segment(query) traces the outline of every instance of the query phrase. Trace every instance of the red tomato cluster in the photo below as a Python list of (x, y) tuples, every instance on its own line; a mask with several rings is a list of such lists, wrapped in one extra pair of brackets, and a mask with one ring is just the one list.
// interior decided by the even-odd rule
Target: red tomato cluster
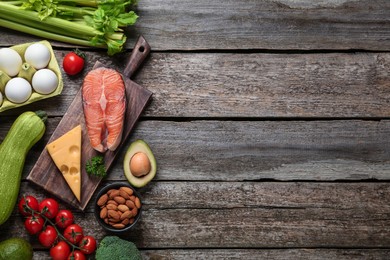
[(49, 198), (43, 200), (39, 203), (35, 197), (31, 196), (24, 196), (19, 202), (18, 206), (20, 213), (27, 217), (24, 224), (27, 231), (32, 235), (38, 235), (38, 239), (42, 246), (49, 248), (52, 259), (57, 260), (64, 260), (68, 259), (79, 260), (87, 259), (85, 255), (93, 253), (96, 249), (96, 240), (91, 236), (85, 236), (82, 227), (74, 223), (74, 216), (70, 210), (63, 209), (59, 210), (59, 205), (56, 200)]

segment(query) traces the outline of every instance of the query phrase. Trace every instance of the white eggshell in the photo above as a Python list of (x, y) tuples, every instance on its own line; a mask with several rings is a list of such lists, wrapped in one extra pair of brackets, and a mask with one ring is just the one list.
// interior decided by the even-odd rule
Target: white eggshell
[(2, 105), (3, 101), (3, 96), (1, 92), (0, 93), (0, 107)]
[(16, 77), (8, 81), (5, 87), (5, 95), (8, 100), (14, 103), (22, 103), (28, 100), (32, 93), (32, 89), (30, 83), (26, 80), (24, 78)]
[(25, 61), (36, 69), (40, 69), (45, 68), (48, 64), (51, 58), (51, 54), (49, 48), (43, 44), (41, 43), (35, 43), (29, 46), (28, 46), (26, 50), (24, 55)]
[(58, 84), (58, 78), (57, 76), (52, 70), (48, 69), (41, 69), (36, 72), (33, 76), (32, 81), (32, 87), (33, 87), (35, 91), (41, 94), (49, 94), (51, 93), (57, 88)]
[(12, 77), (16, 76), (19, 72), (21, 68), (22, 64), (22, 59), (20, 55), (14, 50), (10, 48), (4, 48), (0, 49), (0, 70)]

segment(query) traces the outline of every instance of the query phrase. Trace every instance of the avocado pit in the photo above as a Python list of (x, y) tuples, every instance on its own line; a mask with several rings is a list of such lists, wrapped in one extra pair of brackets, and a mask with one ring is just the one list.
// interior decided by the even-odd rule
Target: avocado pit
[(157, 169), (156, 159), (155, 158), (152, 151), (149, 146), (145, 141), (141, 140), (137, 140), (131, 143), (125, 154), (124, 161), (123, 160), (124, 173), (127, 179), (132, 186), (139, 188), (144, 186), (148, 183), (155, 177)]
[(140, 177), (147, 175), (150, 171), (151, 170), (151, 166), (149, 158), (145, 153), (141, 152), (136, 152), (132, 157), (130, 161), (130, 170), (133, 176)]

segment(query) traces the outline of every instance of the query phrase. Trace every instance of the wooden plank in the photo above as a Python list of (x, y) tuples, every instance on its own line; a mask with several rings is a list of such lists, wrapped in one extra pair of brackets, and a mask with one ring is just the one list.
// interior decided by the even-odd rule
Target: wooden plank
[[(390, 53), (352, 53), (348, 54), (334, 53), (306, 54), (263, 54), (259, 53), (237, 54), (215, 53), (152, 53), (150, 58), (133, 80), (154, 93), (152, 102), (143, 115), (150, 117), (196, 117), (291, 118), (301, 117), (308, 118), (390, 118), (390, 80), (389, 75)], [(125, 55), (111, 59), (101, 53), (88, 52), (88, 65), (83, 74), (76, 77), (64, 76), (65, 88), (61, 96), (39, 102), (23, 109), (33, 109), (42, 108), (48, 111), (50, 116), (62, 116), (65, 112), (79, 89), (85, 74), (89, 71), (96, 60), (100, 60), (114, 68), (121, 69), (125, 60)], [(11, 110), (3, 115), (19, 114), (22, 110)], [(60, 63), (65, 52), (56, 51)]]
[(256, 260), (260, 259), (291, 260), (315, 260), (342, 259), (346, 260), (359, 259), (389, 259), (390, 251), (386, 249), (364, 250), (366, 249), (268, 249), (195, 249), (186, 250), (177, 249), (162, 250), (142, 250), (141, 253), (144, 260), (161, 259), (251, 259)]
[[(245, 50), (260, 49), (283, 50), (342, 49), (346, 50), (353, 49), (378, 50), (386, 51), (390, 50), (390, 20), (389, 16), (390, 4), (388, 0), (357, 0), (353, 1), (341, 0), (318, 1), (304, 0), (297, 1), (289, 0), (262, 1), (254, 0), (229, 1), (221, 0), (210, 1), (206, 0), (193, 1), (186, 0), (144, 0), (139, 2), (137, 12), (140, 17), (135, 27), (128, 28), (129, 41), (126, 48), (132, 48), (138, 35), (143, 34), (154, 50), (199, 50), (240, 49)], [(23, 35), (2, 29), (0, 34), (5, 35), (0, 40), (2, 46), (36, 40), (40, 38)], [(64, 44), (54, 44), (59, 47)]]
[[(140, 222), (132, 231), (121, 236), (135, 242), (139, 248), (266, 248), (343, 248), (390, 249), (390, 206), (390, 183), (325, 183), (303, 182), (298, 183), (284, 182), (157, 182), (140, 191), (144, 205)], [(4, 238), (15, 235), (29, 239), (29, 234), (23, 230), (23, 218), (19, 215), (13, 215), (5, 225), (0, 226), (0, 236)], [(85, 233), (92, 234), (99, 240), (107, 234), (93, 219), (93, 214), (88, 210), (83, 214), (76, 214), (76, 222), (84, 227)], [(27, 185), (25, 182), (22, 187), (22, 191), (28, 191)], [(32, 242), (37, 246), (36, 238), (30, 238)], [(42, 191), (37, 190), (35, 194), (42, 196)]]
[[(287, 259), (294, 260), (314, 260), (337, 259), (351, 260), (358, 259), (387, 259), (390, 254), (390, 249), (307, 249), (228, 249), (164, 249), (162, 250), (140, 250), (143, 260), (164, 259), (246, 259), (250, 260), (267, 259), (283, 260)], [(47, 260), (51, 259), (48, 252), (44, 251), (34, 251), (34, 259)]]
[[(125, 150), (135, 139), (144, 139), (151, 147), (157, 160), (158, 170), (155, 180), (219, 180), (230, 181), (253, 180), (310, 180), (321, 181), (344, 180), (366, 180), (370, 179), (389, 180), (390, 164), (390, 120), (372, 121), (363, 120), (307, 121), (198, 121), (182, 122), (147, 120), (137, 124), (128, 141), (123, 146)], [(48, 120), (48, 129), (42, 141), (37, 144), (30, 153), (26, 162), (25, 177), (36, 161), (42, 149), (58, 123), (58, 118)], [(114, 180), (124, 179), (122, 163), (124, 156), (124, 149), (118, 156), (117, 161), (109, 173), (109, 179)], [(4, 137), (11, 124), (10, 118), (5, 118), (0, 127), (0, 140)]]

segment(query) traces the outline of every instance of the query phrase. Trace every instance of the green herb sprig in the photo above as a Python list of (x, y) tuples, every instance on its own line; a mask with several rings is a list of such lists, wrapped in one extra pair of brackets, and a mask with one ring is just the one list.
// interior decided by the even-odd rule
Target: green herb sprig
[(104, 163), (104, 157), (102, 156), (93, 156), (86, 164), (86, 171), (89, 175), (93, 175), (99, 177), (105, 177), (107, 174), (106, 169)]

